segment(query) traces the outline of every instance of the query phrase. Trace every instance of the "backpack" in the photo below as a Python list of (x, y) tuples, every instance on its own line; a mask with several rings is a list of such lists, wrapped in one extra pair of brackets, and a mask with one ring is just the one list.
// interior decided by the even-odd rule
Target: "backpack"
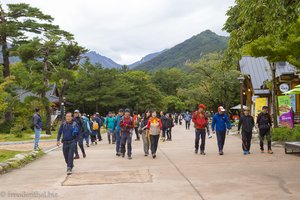
[(83, 118), (83, 126), (84, 132), (88, 132), (89, 131), (88, 124), (88, 120), (85, 118)]
[(92, 125), (92, 129), (95, 131), (99, 129), (99, 125), (97, 121), (95, 120), (94, 120)]

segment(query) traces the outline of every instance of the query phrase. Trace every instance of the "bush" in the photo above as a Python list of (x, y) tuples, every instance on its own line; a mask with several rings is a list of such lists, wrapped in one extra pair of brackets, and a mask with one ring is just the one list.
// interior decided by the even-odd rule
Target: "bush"
[(300, 127), (298, 126), (297, 125), (294, 129), (284, 127), (278, 128), (273, 128), (272, 131), (272, 140), (275, 141), (279, 141), (283, 142), (288, 141), (300, 141)]

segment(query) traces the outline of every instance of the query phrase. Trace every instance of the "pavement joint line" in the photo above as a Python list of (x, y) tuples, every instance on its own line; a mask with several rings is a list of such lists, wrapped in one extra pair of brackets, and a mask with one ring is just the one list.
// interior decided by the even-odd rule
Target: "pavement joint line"
[(44, 152), (45, 154), (50, 153), (50, 152), (55, 150), (59, 148), (60, 148), (60, 146), (56, 146), (52, 148), (45, 151)]
[(201, 199), (201, 200), (205, 200), (205, 199), (200, 192), (193, 184), (189, 179), (189, 178), (185, 176), (185, 175), (179, 168), (167, 155), (160, 147), (159, 149), (162, 153), (173, 166), (181, 175), (181, 176), (185, 178), (186, 180), (198, 195)]

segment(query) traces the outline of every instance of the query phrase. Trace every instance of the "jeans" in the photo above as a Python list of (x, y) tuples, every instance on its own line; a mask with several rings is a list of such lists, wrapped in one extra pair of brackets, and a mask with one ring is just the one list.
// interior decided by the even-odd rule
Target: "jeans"
[(196, 129), (195, 132), (195, 149), (198, 153), (199, 145), (199, 141), (201, 137), (201, 141), (200, 150), (202, 152), (204, 152), (205, 149), (205, 145), (206, 133), (205, 129)]
[(73, 168), (74, 155), (76, 144), (75, 140), (73, 141), (67, 142), (63, 142), (63, 152), (64, 158), (68, 168)]
[(121, 152), (124, 156), (126, 152), (125, 144), (126, 146), (126, 141), (127, 143), (127, 155), (130, 156), (132, 155), (132, 144), (131, 146), (132, 140), (132, 134), (124, 133), (123, 133), (121, 137)]
[(42, 131), (42, 129), (37, 129), (35, 126), (34, 129), (35, 134), (34, 145), (34, 149), (36, 149), (40, 146), (38, 144), (40, 139), (40, 135)]
[(218, 145), (219, 152), (223, 151), (223, 149), (225, 141), (226, 134), (226, 130), (224, 131), (217, 131), (216, 133)]
[(84, 132), (83, 135), (83, 137), (86, 142), (86, 144), (89, 144), (89, 132)]
[(78, 156), (79, 156), (78, 149), (77, 143), (78, 144), (81, 150), (82, 154), (85, 154), (85, 152), (83, 144), (83, 133), (80, 133), (76, 139), (75, 142), (76, 143), (75, 148), (75, 155)]
[(116, 144), (116, 153), (120, 153), (120, 145), (121, 143), (120, 130), (116, 130), (115, 136)]
[(149, 139), (147, 134), (147, 130), (143, 130), (142, 133), (143, 146), (145, 155), (148, 155), (149, 153)]
[(259, 130), (260, 140), (260, 149), (263, 150), (264, 150), (264, 139), (266, 135), (268, 147), (268, 150), (271, 150), (271, 138), (270, 129), (261, 129)]
[(152, 155), (155, 154), (156, 154), (157, 149), (160, 135), (150, 135), (151, 150)]
[(111, 129), (107, 129), (107, 135), (109, 144), (112, 144), (110, 143), (115, 141), (114, 136), (113, 130)]
[(250, 151), (251, 143), (252, 136), (252, 132), (250, 132), (242, 131), (242, 147), (244, 151)]

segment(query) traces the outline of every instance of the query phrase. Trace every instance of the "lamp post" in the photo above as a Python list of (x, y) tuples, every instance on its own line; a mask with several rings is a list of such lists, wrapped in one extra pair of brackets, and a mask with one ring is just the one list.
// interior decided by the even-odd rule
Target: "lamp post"
[(240, 99), (241, 109), (241, 113), (243, 113), (243, 83), (245, 79), (243, 75), (241, 74), (238, 78), (238, 79), (240, 82)]

